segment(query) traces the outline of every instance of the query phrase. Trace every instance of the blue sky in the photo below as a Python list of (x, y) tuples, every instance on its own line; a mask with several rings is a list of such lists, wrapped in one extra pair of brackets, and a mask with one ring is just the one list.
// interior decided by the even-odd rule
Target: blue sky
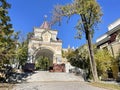
[[(47, 20), (50, 21), (52, 16), (52, 11), (55, 5), (60, 4), (65, 4), (70, 2), (73, 0), (6, 0), (12, 5), (10, 10), (9, 11), (9, 15), (11, 19), (11, 23), (13, 24), (13, 27), (15, 31), (21, 31), (23, 35), (28, 34), (26, 33), (31, 32), (33, 31), (33, 27), (40, 27), (44, 20), (44, 15), (46, 15), (48, 16)], [(98, 25), (98, 29), (96, 30), (94, 36), (93, 41), (95, 44), (95, 40), (106, 32), (107, 32), (108, 25), (110, 24), (119, 18), (120, 18), (120, 0), (97, 0), (99, 3), (102, 9), (103, 14), (102, 18), (102, 22)], [(67, 48), (68, 46), (68, 45), (76, 47), (78, 47), (86, 43), (86, 40), (84, 38), (80, 40), (74, 38), (76, 33), (75, 27), (78, 17), (74, 16), (70, 19), (68, 25), (64, 19), (61, 26), (57, 25), (53, 26), (52, 29), (54, 30), (58, 30), (58, 36), (63, 42), (63, 48)]]

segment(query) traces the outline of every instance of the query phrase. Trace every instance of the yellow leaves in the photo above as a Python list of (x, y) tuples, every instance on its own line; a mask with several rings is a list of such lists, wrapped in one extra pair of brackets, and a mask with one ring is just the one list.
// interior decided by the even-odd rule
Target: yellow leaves
[(110, 67), (112, 67), (112, 64), (113, 60), (112, 62), (113, 59), (109, 52), (106, 50), (100, 50), (102, 49), (98, 50), (95, 54), (95, 59), (97, 64), (97, 68), (102, 71), (104, 72), (105, 71)]
[(85, 20), (84, 19), (83, 23), (84, 25), (84, 22), (85, 21), (86, 24), (87, 24), (88, 28), (93, 28), (93, 26), (99, 22), (102, 15), (100, 6), (99, 5), (96, 1), (97, 0), (74, 0), (72, 3), (64, 5), (64, 6), (57, 5), (54, 9), (53, 13), (53, 17), (54, 19), (52, 20), (56, 22), (57, 21), (61, 22), (59, 21), (63, 19), (60, 19), (64, 16), (67, 16), (69, 19), (72, 15), (76, 14), (80, 16), (81, 18), (82, 16), (83, 15), (84, 15), (86, 20)]
[(4, 10), (1, 6), (0, 8), (0, 12), (2, 12)]
[(111, 57), (110, 53), (106, 50), (98, 50), (96, 54), (95, 55), (95, 59), (99, 61), (100, 62), (101, 61), (105, 62), (111, 60), (112, 57)]

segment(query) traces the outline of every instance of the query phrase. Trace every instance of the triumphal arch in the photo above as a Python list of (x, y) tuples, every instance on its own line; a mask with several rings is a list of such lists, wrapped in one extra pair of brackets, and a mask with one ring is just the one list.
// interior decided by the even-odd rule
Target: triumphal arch
[(28, 49), (28, 53), (29, 59), (28, 57), (28, 62), (33, 63), (35, 63), (36, 59), (41, 56), (43, 56), (48, 57), (51, 62), (51, 64), (58, 64), (62, 63), (62, 57), (61, 53), (62, 49), (62, 41), (57, 37), (58, 31), (56, 30), (52, 30), (49, 23), (46, 21), (44, 21), (42, 25), (39, 27), (34, 27), (33, 32), (30, 37), (29, 40)]

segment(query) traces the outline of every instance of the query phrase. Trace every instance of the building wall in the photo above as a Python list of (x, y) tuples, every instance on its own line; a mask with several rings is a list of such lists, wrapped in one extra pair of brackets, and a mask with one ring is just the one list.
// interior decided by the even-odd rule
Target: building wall
[(43, 50), (46, 49), (50, 50), (54, 53), (53, 58), (53, 63), (62, 63), (62, 52), (61, 54), (62, 48), (62, 41), (56, 39), (57, 37), (57, 32), (56, 30), (52, 30), (45, 28), (46, 29), (40, 28), (34, 28), (33, 37), (29, 40), (28, 49), (29, 60), (30, 62), (34, 62), (34, 58), (32, 58), (36, 56), (35, 55), (39, 50)]
[[(96, 40), (96, 44), (98, 48), (103, 49), (107, 49), (111, 54), (114, 58), (116, 58), (120, 52), (120, 19), (118, 19), (118, 20), (109, 25), (108, 30), (108, 32), (107, 32), (99, 38)], [(119, 71), (118, 68), (118, 64), (117, 63), (113, 63), (113, 68), (112, 66), (113, 72), (113, 74), (115, 78), (116, 78)]]
[(111, 44), (113, 45), (112, 46), (115, 58), (117, 55), (118, 57), (118, 55), (120, 51), (120, 42), (115, 42)]

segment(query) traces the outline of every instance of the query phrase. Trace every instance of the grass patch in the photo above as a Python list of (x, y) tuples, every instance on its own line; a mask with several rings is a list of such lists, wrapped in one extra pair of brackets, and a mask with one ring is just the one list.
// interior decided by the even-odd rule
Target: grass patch
[(0, 90), (12, 90), (13, 86), (14, 86), (14, 84), (2, 83), (0, 83)]
[(120, 90), (120, 85), (116, 84), (112, 84), (99, 82), (92, 82), (88, 84), (98, 87), (103, 88), (110, 90)]

